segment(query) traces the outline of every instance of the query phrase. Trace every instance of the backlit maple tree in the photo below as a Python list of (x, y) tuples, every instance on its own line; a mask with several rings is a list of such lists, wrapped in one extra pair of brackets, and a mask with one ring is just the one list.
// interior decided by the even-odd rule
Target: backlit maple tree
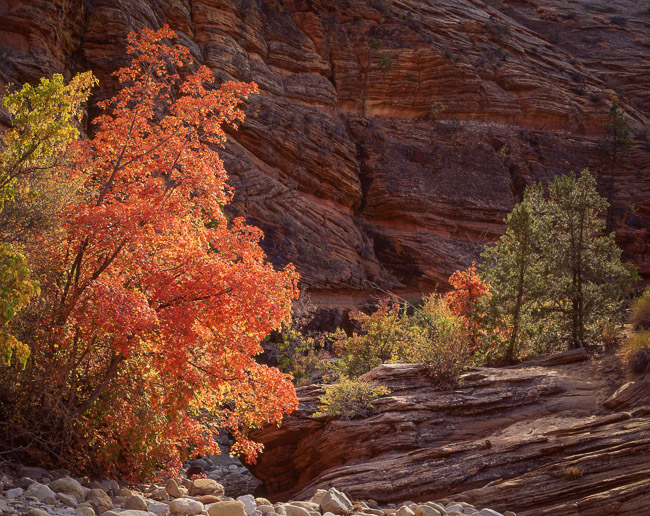
[(226, 82), (217, 88), (212, 73), (203, 65), (190, 73), (191, 59), (186, 48), (168, 43), (176, 34), (166, 26), (158, 31), (146, 29), (129, 36), (127, 49), (132, 63), (115, 73), (121, 87), (114, 97), (98, 104), (103, 113), (94, 120), (93, 136), (77, 148), (76, 166), (65, 173), (85, 177), (83, 189), (66, 211), (63, 231), (46, 239), (33, 259), (41, 275), (42, 298), (35, 312), (41, 318), (30, 336), (31, 355), (21, 381), (47, 378), (44, 389), (33, 389), (36, 403), (85, 444), (87, 455), (77, 449), (77, 468), (89, 471), (139, 477), (156, 470), (176, 468), (186, 456), (218, 451), (213, 434), (226, 428), (236, 440), (233, 450), (252, 460), (261, 447), (247, 439), (248, 429), (275, 422), (298, 405), (290, 377), (254, 361), (262, 338), (289, 317), (291, 300), (296, 296), (297, 275), (291, 265), (279, 272), (267, 263), (259, 242), (262, 232), (239, 219), (228, 221), (222, 208), (232, 198), (223, 164), (215, 148), (226, 142), (223, 126), (244, 120), (240, 102), (258, 89), (254, 83)]
[(450, 276), (449, 281), (454, 290), (447, 293), (444, 298), (452, 315), (461, 316), (465, 319), (470, 341), (470, 344), (473, 349), (477, 347), (477, 334), (479, 326), (474, 313), (475, 304), (482, 297), (490, 294), (489, 285), (480, 278), (474, 263), (464, 271), (457, 270)]

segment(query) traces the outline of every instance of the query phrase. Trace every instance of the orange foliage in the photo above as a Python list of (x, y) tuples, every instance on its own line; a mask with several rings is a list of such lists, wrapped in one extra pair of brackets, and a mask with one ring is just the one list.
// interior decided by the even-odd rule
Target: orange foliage
[(474, 263), (465, 271), (456, 270), (449, 279), (449, 283), (455, 289), (447, 293), (444, 298), (452, 314), (464, 317), (470, 338), (471, 347), (475, 349), (477, 345), (477, 340), (478, 324), (473, 313), (477, 300), (486, 295), (490, 295), (489, 285), (480, 278)]
[(78, 147), (75, 170), (65, 172), (86, 177), (82, 196), (67, 210), (63, 233), (44, 242), (45, 250), (34, 258), (47, 273), (43, 281), (42, 322), (32, 340), (32, 371), (39, 368), (57, 401), (75, 418), (75, 431), (93, 454), (78, 460), (78, 469), (102, 473), (111, 472), (135, 478), (160, 468), (174, 470), (186, 456), (218, 451), (212, 432), (228, 429), (237, 440), (233, 450), (252, 460), (261, 447), (247, 439), (247, 430), (268, 423), (277, 423), (298, 404), (289, 376), (255, 362), (262, 338), (289, 317), (291, 300), (296, 297), (297, 275), (292, 266), (278, 272), (267, 262), (259, 244), (262, 233), (239, 219), (229, 222), (221, 209), (232, 197), (222, 162), (214, 148), (226, 142), (223, 126), (244, 120), (240, 102), (258, 89), (254, 83), (228, 82), (216, 89), (214, 76), (205, 66), (183, 76), (177, 71), (191, 62), (187, 48), (164, 43), (176, 34), (166, 27), (156, 32), (146, 29), (128, 39), (131, 64), (115, 73), (122, 87), (114, 97), (98, 104), (104, 113), (95, 119), (94, 137)]

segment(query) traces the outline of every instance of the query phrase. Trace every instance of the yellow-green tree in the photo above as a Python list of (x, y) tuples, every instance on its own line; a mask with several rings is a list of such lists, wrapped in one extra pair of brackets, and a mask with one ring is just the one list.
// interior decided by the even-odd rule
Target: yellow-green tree
[(39, 284), (31, 276), (25, 244), (39, 237), (39, 233), (53, 227), (65, 197), (75, 192), (69, 185), (69, 178), (60, 175), (60, 165), (70, 156), (69, 147), (80, 135), (75, 123), (81, 122), (84, 104), (97, 80), (88, 72), (76, 76), (66, 85), (62, 75), (56, 73), (52, 79), (43, 78), (35, 87), (27, 83), (19, 90), (1, 99), (12, 116), (12, 126), (0, 137), (0, 360), (6, 364), (13, 359), (24, 364), (29, 355), (29, 348), (12, 335), (10, 325), (17, 313), (28, 304), (33, 296), (39, 294)]

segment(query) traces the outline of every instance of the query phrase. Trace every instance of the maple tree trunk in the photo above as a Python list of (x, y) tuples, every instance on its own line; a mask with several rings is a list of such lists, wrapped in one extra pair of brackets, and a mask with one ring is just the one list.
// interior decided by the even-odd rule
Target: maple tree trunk
[(119, 365), (127, 358), (124, 355), (115, 353), (112, 357), (107, 370), (102, 380), (93, 391), (89, 398), (79, 405), (76, 410), (76, 415), (81, 415), (90, 408), (93, 403), (107, 390), (111, 382), (115, 377), (119, 369)]

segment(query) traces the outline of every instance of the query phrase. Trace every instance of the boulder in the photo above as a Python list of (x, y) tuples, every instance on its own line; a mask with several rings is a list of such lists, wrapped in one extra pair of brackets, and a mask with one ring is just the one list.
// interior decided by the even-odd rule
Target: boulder
[(120, 511), (113, 510), (107, 511), (102, 514), (102, 516), (154, 516), (153, 513), (147, 511), (133, 510), (124, 510)]
[(409, 506), (404, 505), (397, 510), (396, 515), (397, 516), (415, 516), (415, 512), (408, 507)]
[(184, 497), (186, 493), (180, 490), (179, 486), (175, 479), (170, 479), (167, 483), (165, 487), (165, 491), (169, 494), (170, 497), (175, 498), (180, 498)]
[(204, 474), (204, 468), (200, 466), (191, 466), (188, 470), (187, 468), (186, 474), (188, 478), (191, 478), (195, 476), (202, 475)]
[(320, 504), (312, 501), (291, 501), (287, 503), (294, 506), (303, 508), (309, 511), (318, 511), (320, 507)]
[(23, 489), (19, 487), (15, 488), (14, 488), (7, 490), (4, 494), (4, 496), (8, 499), (14, 499), (19, 497), (23, 495)]
[(159, 501), (166, 501), (170, 499), (170, 497), (168, 493), (165, 488), (161, 487), (153, 489), (149, 494), (149, 497), (154, 500)]
[(164, 516), (168, 515), (169, 511), (169, 507), (168, 504), (156, 502), (151, 504), (150, 504), (148, 508), (149, 512), (154, 514), (157, 516)]
[(435, 509), (443, 515), (445, 514), (445, 509), (443, 504), (432, 502), (427, 502), (423, 505), (427, 505)]
[(189, 493), (193, 496), (209, 495), (220, 496), (224, 495), (225, 491), (223, 486), (214, 480), (209, 478), (200, 478), (192, 481)]
[(33, 479), (39, 481), (44, 477), (48, 477), (49, 473), (46, 469), (38, 467), (21, 466), (18, 470), (18, 474), (22, 477), (28, 477)]
[(84, 501), (84, 494), (85, 490), (78, 481), (68, 476), (66, 476), (53, 481), (49, 485), (50, 489), (56, 493), (62, 493), (74, 496), (78, 502)]
[(86, 500), (89, 502), (93, 502), (98, 505), (96, 506), (103, 507), (106, 509), (110, 509), (114, 506), (111, 497), (102, 489), (96, 488), (94, 489), (90, 489), (86, 496)]
[(110, 494), (117, 494), (117, 493), (120, 488), (119, 484), (114, 480), (110, 479), (108, 480), (104, 480), (100, 482), (100, 488)]
[(435, 508), (428, 505), (418, 505), (415, 511), (415, 516), (443, 516), (440, 511)]
[(222, 501), (224, 502), (219, 502), (212, 505), (208, 508), (208, 512), (209, 516), (246, 516), (245, 506), (243, 502), (237, 501)]
[(142, 496), (138, 495), (134, 495), (127, 499), (123, 507), (128, 510), (146, 511), (148, 510), (148, 506), (145, 500)]
[(40, 509), (32, 507), (23, 515), (26, 516), (51, 516), (50, 514)]
[(245, 508), (245, 511), (248, 516), (254, 516), (256, 513), (257, 507), (255, 499), (252, 495), (245, 495), (237, 498), (236, 500), (243, 503)]
[(318, 504), (323, 512), (330, 512), (336, 515), (340, 515), (347, 514), (353, 507), (351, 502), (345, 494), (335, 488), (331, 488), (316, 498), (312, 497), (312, 500)]
[(309, 510), (293, 505), (289, 504), (285, 504), (283, 507), (287, 516), (311, 516)]
[(22, 477), (15, 481), (14, 480), (14, 485), (23, 489), (27, 489), (30, 485), (34, 484), (35, 482), (36, 481), (31, 478), (27, 477)]
[(56, 494), (58, 500), (62, 502), (65, 505), (69, 507), (76, 507), (78, 504), (77, 498), (74, 495), (65, 493), (64, 492), (60, 492)]
[(50, 504), (55, 503), (56, 499), (56, 493), (48, 486), (43, 484), (37, 483), (33, 483), (27, 490), (27, 494), (36, 498), (41, 502)]
[(198, 501), (186, 498), (176, 499), (170, 502), (169, 507), (169, 512), (172, 514), (176, 514), (186, 516), (194, 516), (200, 514), (204, 509), (204, 505)]
[(222, 500), (222, 498), (218, 496), (212, 495), (204, 495), (197, 497), (196, 500), (206, 505), (215, 503), (223, 501)]

